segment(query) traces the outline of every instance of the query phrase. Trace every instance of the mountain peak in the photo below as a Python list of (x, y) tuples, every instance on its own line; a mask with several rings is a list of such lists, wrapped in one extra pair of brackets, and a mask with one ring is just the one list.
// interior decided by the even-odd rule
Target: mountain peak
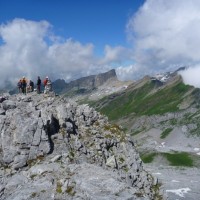
[(117, 77), (116, 73), (114, 69), (111, 70), (107, 72), (103, 73), (101, 73), (96, 75), (92, 75), (80, 78), (72, 81), (68, 83), (64, 82), (64, 80), (57, 80), (53, 83), (54, 87), (54, 89), (56, 92), (57, 93), (74, 93), (72, 94), (79, 93), (86, 93), (96, 89), (103, 84), (108, 81), (114, 81), (118, 80)]

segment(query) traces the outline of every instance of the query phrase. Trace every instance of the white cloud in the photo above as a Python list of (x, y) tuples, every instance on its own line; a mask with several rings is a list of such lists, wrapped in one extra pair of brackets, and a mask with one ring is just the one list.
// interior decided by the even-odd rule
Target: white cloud
[(141, 67), (136, 64), (132, 64), (134, 65), (130, 65), (125, 67), (126, 66), (121, 66), (117, 68), (116, 69), (116, 73), (119, 79), (123, 81), (128, 80), (135, 80), (140, 78), (145, 75), (145, 72), (143, 71), (141, 71)]
[(13, 82), (18, 80), (17, 79), (24, 75), (28, 76), (32, 78), (36, 77), (41, 71), (41, 75), (44, 71), (44, 64), (48, 63), (48, 59), (44, 59), (47, 57), (47, 50), (48, 48), (46, 44), (43, 39), (47, 33), (50, 26), (47, 21), (42, 21), (38, 23), (21, 19), (16, 19), (11, 22), (5, 25), (5, 24), (0, 26), (0, 36), (2, 37), (3, 43), (0, 47), (0, 86), (4, 85), (5, 81), (9, 81)]
[(83, 45), (79, 42), (71, 40), (73, 39), (69, 39), (62, 43), (56, 43), (49, 47), (48, 56), (50, 58), (51, 58), (53, 63), (55, 67), (53, 67), (56, 75), (57, 75), (57, 78), (61, 77), (67, 80), (68, 79), (86, 74), (86, 72), (91, 69), (90, 68), (96, 60), (93, 54), (93, 48), (94, 48), (93, 44), (89, 44)]
[[(11, 81), (16, 84), (18, 78), (24, 75), (34, 80), (39, 75), (42, 77), (48, 75), (53, 79), (60, 78), (65, 78), (67, 81), (81, 77), (106, 71), (115, 66), (119, 79), (123, 80), (136, 79), (148, 74), (150, 75), (158, 72), (175, 70), (181, 66), (197, 65), (200, 61), (199, 51), (200, 43), (200, 0), (146, 0), (143, 6), (129, 20), (127, 24), (127, 35), (133, 46), (133, 50), (120, 46), (115, 46), (105, 45), (104, 53), (103, 57), (97, 57), (94, 53), (95, 44), (89, 43), (83, 44), (70, 38), (61, 38), (53, 33), (53, 27), (48, 21), (31, 21), (23, 19), (15, 19), (5, 24), (0, 25), (0, 38), (3, 42), (0, 46), (0, 88), (3, 86), (6, 80)], [(135, 62), (125, 62), (126, 60)]]
[(187, 65), (191, 64), (195, 64), (200, 62), (199, 50), (200, 44), (200, 1), (198, 0), (150, 0), (146, 0), (146, 1), (136, 14), (131, 17), (127, 24), (127, 32), (129, 40), (132, 41), (135, 47), (135, 53), (134, 57), (137, 64), (141, 66), (142, 71), (144, 66), (150, 71), (155, 71), (161, 70), (165, 71), (169, 69), (173, 66)]
[(123, 62), (124, 59), (129, 59), (131, 55), (131, 50), (128, 49), (121, 46), (112, 47), (108, 45), (106, 45), (104, 51), (105, 57), (100, 61), (100, 65), (101, 64), (112, 62)]
[(61, 38), (53, 34), (52, 25), (45, 21), (39, 21), (39, 22), (22, 19), (14, 19), (14, 20), (0, 26), (0, 37), (4, 43), (0, 43), (0, 88), (4, 87), (6, 81), (11, 81), (15, 86), (18, 79), (24, 76), (35, 81), (38, 75), (44, 78), (47, 74), (53, 80), (59, 78), (63, 78), (67, 81), (85, 76), (102, 72), (111, 69), (112, 63), (120, 63), (126, 58), (128, 54), (126, 49), (120, 46), (114, 47), (107, 45), (105, 47), (105, 57), (99, 58), (94, 55), (94, 45), (90, 43), (86, 44), (83, 44), (70, 38)]
[(200, 80), (199, 76), (200, 72), (200, 64), (198, 65), (196, 65), (187, 69), (183, 71), (181, 71), (179, 72), (181, 76), (182, 76), (185, 83), (191, 85), (195, 86), (193, 87), (198, 87), (199, 89), (200, 85)]

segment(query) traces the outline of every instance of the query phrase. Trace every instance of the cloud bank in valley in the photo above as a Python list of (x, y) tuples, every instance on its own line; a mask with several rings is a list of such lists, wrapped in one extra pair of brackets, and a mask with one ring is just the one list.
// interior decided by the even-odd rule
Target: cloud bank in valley
[(94, 55), (94, 45), (91, 43), (83, 44), (70, 38), (67, 39), (61, 38), (53, 34), (52, 27), (50, 23), (46, 21), (39, 21), (39, 22), (22, 19), (14, 19), (13, 21), (0, 25), (0, 37), (2, 41), (0, 44), (0, 84), (1, 88), (4, 87), (6, 82), (11, 82), (16, 85), (17, 80), (23, 76), (25, 76), (32, 80), (36, 80), (38, 75), (42, 77), (49, 76), (54, 80), (58, 78), (62, 78), (68, 81), (85, 76), (107, 71), (112, 68), (109, 66), (114, 62), (120, 62), (126, 58), (128, 54), (128, 50), (121, 46), (113, 47), (106, 45), (105, 48), (104, 57), (100, 58)]
[(200, 86), (200, 65), (196, 65), (194, 66), (189, 68), (183, 71), (181, 71), (178, 73), (182, 76), (185, 83), (193, 86), (199, 88)]
[[(186, 82), (191, 79), (194, 74), (191, 72), (200, 71), (200, 65), (197, 65), (200, 61), (200, 1), (198, 0), (159, 0), (147, 0), (135, 15), (130, 18), (127, 24), (127, 32), (129, 40), (134, 43), (134, 55), (135, 61), (141, 70), (145, 69), (147, 74), (163, 71), (174, 70), (178, 68), (177, 66), (195, 66), (192, 69), (187, 71), (189, 73), (184, 73), (184, 79)], [(199, 87), (200, 87), (199, 81), (198, 84), (192, 83)]]

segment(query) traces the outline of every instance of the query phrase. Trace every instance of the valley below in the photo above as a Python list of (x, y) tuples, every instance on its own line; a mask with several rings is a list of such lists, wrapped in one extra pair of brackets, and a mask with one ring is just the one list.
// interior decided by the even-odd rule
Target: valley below
[(160, 138), (161, 134), (161, 130), (154, 128), (144, 133), (141, 133), (133, 137), (137, 142), (137, 148), (143, 160), (145, 169), (150, 172), (153, 176), (157, 177), (158, 181), (161, 185), (161, 187), (164, 191), (169, 200), (178, 200), (184, 199), (191, 200), (195, 200), (200, 198), (199, 184), (200, 182), (200, 151), (199, 144), (200, 142), (198, 137), (189, 137), (184, 134), (181, 128), (176, 128), (167, 138), (163, 139)]
[(165, 191), (167, 198), (167, 199), (172, 200), (183, 200), (181, 199), (190, 200), (195, 200), (199, 199), (200, 195), (199, 188), (200, 173), (200, 169), (195, 167), (196, 168), (175, 167), (169, 166), (164, 163), (163, 164), (161, 160), (159, 163), (155, 162), (152, 164), (147, 164), (145, 165), (145, 169), (152, 173), (152, 175), (158, 178), (158, 180), (162, 186), (160, 187)]
[(200, 111), (199, 107), (200, 103), (200, 89), (184, 84), (181, 77), (175, 72), (167, 75), (168, 79), (164, 82), (147, 76), (142, 79), (130, 84), (125, 88), (109, 95), (105, 96), (105, 94), (99, 92), (99, 97), (92, 102), (88, 101), (91, 106), (107, 116), (111, 122), (120, 126), (128, 134), (132, 137), (136, 144), (136, 147), (144, 164), (145, 169), (155, 176), (165, 194), (166, 199), (173, 200), (195, 200), (200, 199), (199, 185), (200, 181)]
[(200, 199), (200, 193), (199, 189), (200, 179), (200, 150), (199, 125), (199, 108), (191, 107), (177, 112), (160, 115), (156, 115), (136, 117), (120, 120), (116, 123), (122, 124), (129, 127), (125, 129), (132, 137), (136, 143), (136, 147), (144, 164), (145, 169), (158, 179), (158, 181), (165, 194), (167, 199), (172, 200), (180, 200), (184, 199), (189, 200), (193, 200)]

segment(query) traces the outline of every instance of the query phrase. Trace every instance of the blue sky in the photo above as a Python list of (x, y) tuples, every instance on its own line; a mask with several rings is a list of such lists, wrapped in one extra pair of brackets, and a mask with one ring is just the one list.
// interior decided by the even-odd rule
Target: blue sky
[(10, 81), (14, 85), (20, 77), (25, 76), (34, 80), (39, 75), (44, 78), (47, 74), (53, 80), (60, 78), (65, 79), (67, 82), (81, 77), (108, 71), (115, 67), (119, 80), (135, 80), (141, 78), (146, 75), (153, 75), (165, 71), (172, 71), (182, 66), (191, 66), (191, 72), (184, 74), (184, 80), (191, 84), (200, 86), (200, 82), (198, 77), (194, 78), (196, 74), (200, 73), (200, 0), (97, 0), (0, 0), (0, 88), (4, 87), (6, 81)]
[(37, 21), (46, 20), (53, 26), (53, 30), (55, 34), (61, 36), (65, 38), (72, 38), (83, 43), (91, 43), (91, 42), (95, 45), (95, 49), (97, 53), (102, 54), (105, 43), (114, 46), (122, 45), (124, 46), (128, 45), (126, 36), (125, 31), (125, 27), (128, 20), (138, 9), (142, 5), (144, 1), (142, 0), (13, 0), (0, 0), (0, 22), (3, 23), (13, 20), (15, 18), (20, 18)]

